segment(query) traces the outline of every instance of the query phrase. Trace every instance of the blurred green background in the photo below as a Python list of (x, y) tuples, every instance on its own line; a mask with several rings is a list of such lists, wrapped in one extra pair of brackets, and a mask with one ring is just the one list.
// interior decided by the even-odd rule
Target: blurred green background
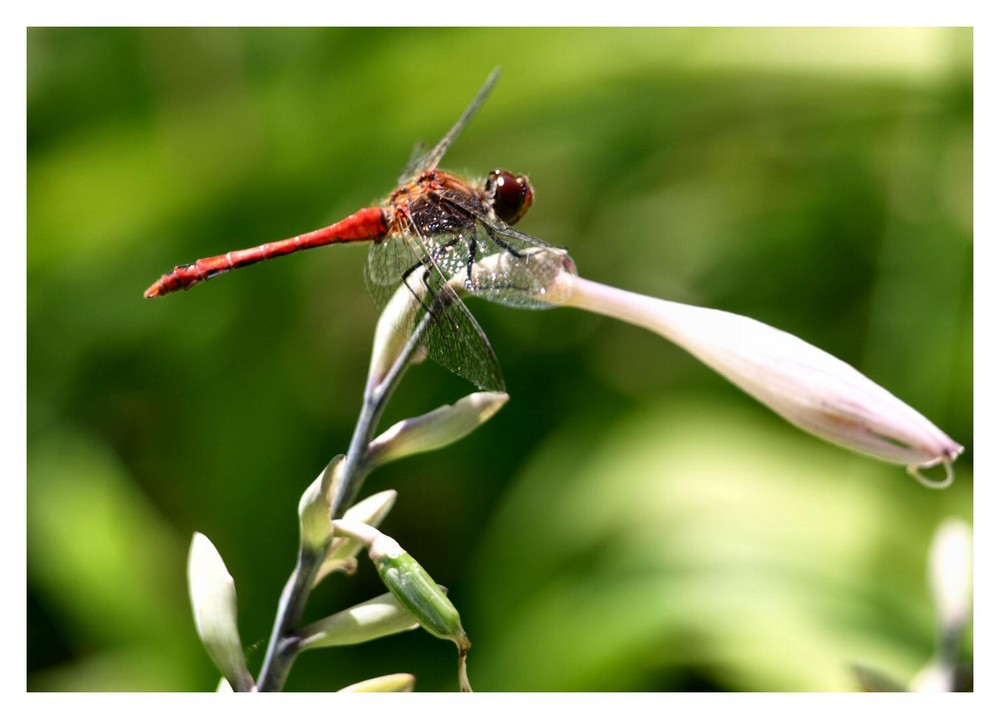
[[(146, 302), (142, 290), (173, 265), (321, 227), (388, 194), (418, 138), (433, 144), (455, 120), (495, 65), (504, 68), (498, 87), (442, 164), (480, 177), (495, 166), (531, 174), (537, 202), (519, 229), (571, 251), (583, 276), (636, 292), (746, 314), (795, 334), (848, 361), (918, 409), (966, 447), (953, 488), (928, 492), (899, 469), (838, 450), (792, 428), (657, 335), (573, 310), (526, 312), (469, 301), (502, 362), (512, 400), (492, 421), (455, 446), (392, 464), (371, 477), (362, 494), (395, 487), (400, 499), (384, 526), (450, 591), (473, 641), (469, 675), (478, 690), (852, 690), (851, 663), (865, 662), (905, 681), (928, 660), (934, 648), (934, 617), (925, 582), (926, 547), (941, 518), (972, 513), (972, 31), (964, 29), (33, 29), (28, 31), (28, 688), (35, 690), (211, 690), (218, 676), (196, 639), (186, 597), (184, 562), (192, 531), (202, 531), (218, 546), (238, 584), (241, 633), (256, 672), (282, 584), (294, 562), (298, 496), (332, 456), (346, 449), (358, 409), (375, 315), (361, 278), (366, 246), (329, 248), (249, 268), (181, 295)], [(306, 654), (294, 665), (288, 690), (329, 690), (379, 673), (415, 672), (418, 690), (455, 690), (455, 648), (420, 631), (362, 646)], [(429, 362), (410, 370), (387, 412), (386, 423), (456, 400), (472, 387)], [(352, 579), (331, 579), (313, 596), (308, 617), (317, 618), (382, 591), (370, 566)]]

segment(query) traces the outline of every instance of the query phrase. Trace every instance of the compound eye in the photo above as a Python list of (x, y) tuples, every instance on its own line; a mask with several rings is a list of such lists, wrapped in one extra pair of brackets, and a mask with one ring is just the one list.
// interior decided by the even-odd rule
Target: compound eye
[(494, 188), (492, 204), (495, 214), (508, 225), (513, 225), (523, 216), (531, 205), (533, 200), (533, 189), (525, 176), (516, 176), (505, 170), (494, 170), (490, 175), (490, 181)]

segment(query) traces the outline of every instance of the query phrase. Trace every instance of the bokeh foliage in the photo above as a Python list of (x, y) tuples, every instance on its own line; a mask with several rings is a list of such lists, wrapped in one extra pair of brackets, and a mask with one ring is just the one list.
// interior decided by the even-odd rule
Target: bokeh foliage
[[(43, 690), (211, 690), (218, 678), (198, 644), (187, 605), (182, 562), (193, 530), (210, 535), (236, 579), (244, 641), (262, 644), (295, 554), (297, 497), (332, 456), (345, 450), (357, 412), (375, 315), (361, 280), (366, 247), (335, 247), (250, 268), (176, 297), (145, 302), (144, 287), (173, 265), (325, 225), (389, 193), (417, 138), (433, 143), (455, 119), (495, 65), (504, 67), (497, 90), (442, 164), (481, 176), (496, 166), (531, 174), (538, 200), (521, 229), (571, 251), (583, 276), (642, 293), (739, 312), (788, 330), (848, 361), (920, 410), (966, 447), (955, 486), (941, 494), (922, 489), (897, 468), (849, 455), (793, 430), (683, 353), (642, 330), (568, 310), (531, 313), (469, 302), (501, 358), (512, 399), (499, 415), (459, 445), (392, 465), (373, 476), (365, 492), (399, 489), (397, 505), (384, 526), (450, 591), (472, 640), (470, 679), (483, 690), (851, 690), (850, 663), (875, 664), (906, 679), (931, 655), (934, 623), (924, 578), (926, 548), (936, 524), (946, 516), (972, 517), (972, 30), (962, 29), (35, 29), (28, 31), (28, 687)], [(329, 690), (379, 673), (415, 671), (418, 690), (454, 689), (454, 647), (414, 632), (361, 647), (308, 654), (296, 664), (288, 689)], [(429, 363), (412, 369), (388, 410), (387, 422), (453, 401), (472, 388)], [(309, 609), (316, 618), (382, 591), (371, 568), (319, 590)], [(250, 666), (258, 666), (263, 646), (250, 646)]]

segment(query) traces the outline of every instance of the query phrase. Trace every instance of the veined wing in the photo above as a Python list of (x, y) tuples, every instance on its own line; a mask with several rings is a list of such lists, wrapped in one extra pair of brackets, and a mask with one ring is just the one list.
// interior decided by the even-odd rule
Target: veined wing
[(554, 306), (542, 299), (558, 273), (565, 271), (575, 272), (572, 262), (566, 253), (530, 236), (506, 226), (477, 221), (475, 225), (476, 241), (475, 251), (476, 259), (465, 283), (467, 292), (490, 301), (522, 309), (548, 309)]
[(505, 386), (500, 365), (486, 335), (448, 282), (448, 278), (438, 262), (443, 261), (448, 266), (446, 255), (464, 242), (459, 231), (426, 239), (412, 232), (408, 234), (396, 234), (372, 247), (369, 253), (366, 274), (368, 288), (377, 306), (382, 309), (402, 283), (406, 283), (416, 297), (421, 298), (421, 307), (410, 325), (398, 329), (408, 335), (428, 312), (434, 315), (427, 329), (423, 342), (429, 356), (440, 365), (487, 391), (503, 391)]
[[(444, 191), (433, 196), (434, 206), (423, 206), (418, 214), (420, 229), (424, 230), (422, 241), (439, 272), (446, 278), (460, 278), (464, 292), (498, 303), (525, 309), (545, 309), (552, 306), (539, 298), (551, 284), (554, 273), (573, 268), (567, 255), (544, 242), (514, 229), (502, 221), (476, 198), (460, 192)], [(443, 226), (449, 222), (462, 232), (456, 232), (444, 243), (435, 238), (427, 239), (425, 230)], [(564, 256), (566, 262), (555, 266), (554, 257)]]
[[(467, 108), (463, 114), (437, 145), (424, 155), (416, 157), (411, 156), (410, 162), (399, 178), (399, 183), (403, 184), (424, 170), (435, 169), (445, 154), (447, 150), (485, 101), (492, 90), (500, 74), (500, 68), (496, 67), (491, 73), (477, 95)], [(414, 149), (414, 156), (423, 146), (419, 142)]]

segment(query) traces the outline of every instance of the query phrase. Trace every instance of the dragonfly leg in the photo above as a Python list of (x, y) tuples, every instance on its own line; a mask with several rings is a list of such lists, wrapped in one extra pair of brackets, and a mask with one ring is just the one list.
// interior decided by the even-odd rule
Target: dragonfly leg
[(465, 282), (466, 288), (470, 291), (474, 290), (472, 281), (473, 273), (473, 266), (477, 250), (477, 246), (475, 233), (472, 233), (468, 243), (467, 272)]
[[(437, 263), (432, 253), (424, 255), (414, 264), (402, 273), (402, 281), (414, 296), (419, 300), (422, 307), (426, 312), (432, 312), (434, 308), (426, 303), (411, 286), (408, 281), (410, 276), (420, 268), (436, 267)], [(432, 286), (427, 271), (422, 276), (421, 280), (426, 290), (425, 297), (444, 293), (447, 288), (446, 284), (437, 290)], [(449, 249), (457, 244), (459, 237), (439, 246), (434, 254), (439, 254), (443, 250)]]
[(483, 225), (483, 227), (493, 242), (514, 256), (519, 259), (525, 257), (525, 254), (517, 250), (499, 236), (495, 229), (487, 225)]

